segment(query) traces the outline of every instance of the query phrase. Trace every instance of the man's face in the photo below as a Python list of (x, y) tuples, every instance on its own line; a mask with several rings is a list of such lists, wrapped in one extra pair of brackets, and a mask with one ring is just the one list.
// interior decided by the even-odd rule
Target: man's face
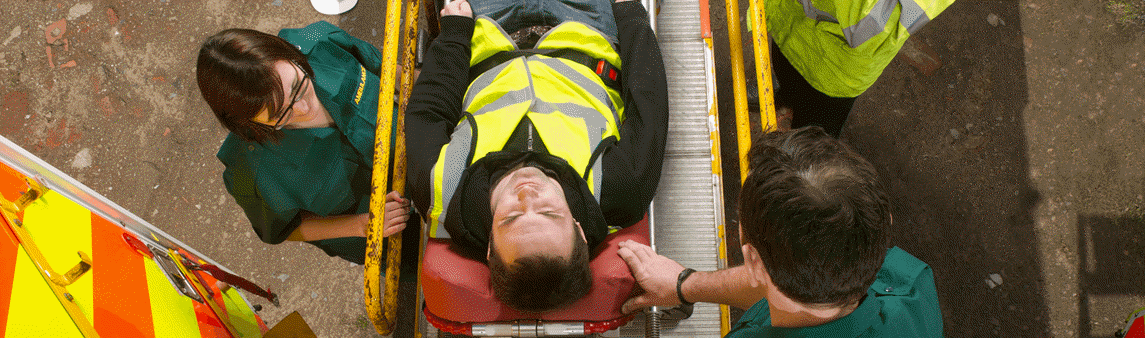
[[(568, 258), (572, 252), (573, 239), (569, 234), (577, 224), (573, 219), (561, 186), (558, 181), (545, 175), (542, 171), (534, 167), (525, 166), (507, 173), (497, 184), (491, 194), (491, 207), (493, 211), (493, 221), (491, 235), (496, 242), (498, 253), (504, 262), (513, 262), (518, 258), (541, 254)], [(583, 231), (578, 231), (583, 238)]]

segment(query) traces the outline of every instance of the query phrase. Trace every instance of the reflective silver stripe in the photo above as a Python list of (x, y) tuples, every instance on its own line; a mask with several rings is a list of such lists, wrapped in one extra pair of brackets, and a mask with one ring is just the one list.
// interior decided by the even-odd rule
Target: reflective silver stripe
[[(931, 20), (919, 4), (913, 0), (879, 0), (873, 7), (868, 15), (864, 17), (856, 24), (842, 29), (844, 35), (850, 47), (856, 48), (883, 31), (897, 4), (902, 6), (899, 19), (900, 24), (907, 28), (909, 33), (913, 34)], [(800, 0), (806, 16), (814, 20), (838, 23), (837, 19), (829, 13), (820, 10), (813, 5), (812, 0)]]
[(586, 92), (592, 95), (601, 102), (606, 105), (613, 115), (615, 121), (619, 124), (620, 122), (617, 109), (613, 104), (607, 91), (603, 85), (597, 83), (586, 77), (572, 68), (561, 59), (553, 58), (548, 58), (530, 57), (530, 60), (536, 60), (548, 66), (566, 77), (566, 78), (575, 83)]
[[(561, 74), (607, 106), (613, 116), (616, 123), (620, 123), (617, 111), (604, 87), (579, 73), (557, 58), (536, 58), (530, 57), (529, 61), (538, 61)], [(525, 88), (507, 92), (501, 97), (475, 111), (470, 113), (475, 116), (501, 109), (505, 107), (532, 99), (536, 99), (534, 95), (531, 76), (529, 76), (530, 86)], [(465, 99), (464, 106), (468, 108), (479, 92), (492, 84), (497, 75), (511, 63), (518, 59), (503, 63), (479, 76), (470, 87)], [(572, 116), (583, 118), (600, 117), (600, 113), (583, 106), (571, 104), (558, 104), (560, 110)], [(527, 61), (525, 65), (526, 73), (531, 73)], [(602, 121), (598, 126), (607, 127), (607, 121)], [(549, 110), (533, 110), (545, 113), (553, 111)], [(591, 138), (596, 141), (600, 138)]]
[(502, 63), (486, 71), (480, 75), (472, 82), (467, 90), (463, 105), (463, 107), (469, 107), (471, 103), (481, 91), (491, 85), (500, 73), (504, 71), (509, 65), (518, 60), (523, 60), (523, 57), (518, 57)]
[[(602, 140), (602, 136), (608, 125), (607, 120), (598, 112), (590, 108), (571, 103), (549, 103), (538, 100), (533, 103), (532, 112), (543, 114), (550, 114), (558, 111), (567, 116), (582, 119), (586, 125), (586, 131), (590, 145), (594, 147)], [(585, 151), (591, 152), (595, 149), (587, 149)]]
[[(593, 179), (593, 193), (595, 198), (599, 203), (601, 199), (603, 170), (602, 166), (604, 154), (603, 155), (603, 151), (599, 156), (600, 157), (595, 159), (591, 172)], [(600, 142), (597, 142), (596, 147), (601, 147)], [(592, 150), (595, 152), (596, 148)], [(600, 131), (603, 133), (603, 130)]]
[(516, 104), (534, 99), (533, 94), (533, 89), (529, 87), (507, 92), (501, 97), (471, 113), (473, 116), (477, 116), (504, 108), (511, 105)]
[[(464, 171), (468, 165), (467, 161), (472, 145), (472, 130), (474, 121), (471, 119), (465, 119), (466, 123), (459, 125), (451, 136), (451, 140), (447, 147), (443, 158), (438, 161), (445, 161), (443, 171), (442, 190), (441, 213), (438, 219), (440, 226), (444, 226), (450, 202)], [(437, 238), (449, 238), (448, 232), (443, 229), (438, 229)], [(431, 205), (429, 210), (433, 210), (433, 205)], [(430, 177), (437, 177), (435, 173)]]
[(838, 20), (833, 16), (831, 14), (824, 11), (820, 10), (814, 6), (811, 0), (800, 0), (805, 12), (805, 15), (809, 18), (818, 21), (823, 21), (835, 23), (838, 23)]
[(873, 7), (868, 15), (863, 18), (856, 24), (852, 26), (843, 28), (844, 35), (849, 44), (852, 48), (856, 48), (863, 43), (882, 32), (889, 18), (898, 2), (894, 0), (879, 0)]
[(912, 0), (900, 0), (899, 2), (902, 7), (899, 20), (902, 25), (907, 28), (909, 33), (913, 34), (923, 27), (923, 26), (931, 20), (924, 10), (920, 7), (918, 3)]

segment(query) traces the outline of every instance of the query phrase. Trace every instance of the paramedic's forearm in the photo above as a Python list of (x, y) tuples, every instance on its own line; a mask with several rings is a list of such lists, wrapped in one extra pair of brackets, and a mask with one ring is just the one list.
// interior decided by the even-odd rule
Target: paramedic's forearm
[(690, 275), (681, 286), (681, 290), (685, 299), (690, 302), (701, 302), (726, 304), (746, 310), (750, 308), (763, 297), (766, 290), (762, 287), (754, 287), (750, 286), (751, 272), (742, 265), (722, 270), (714, 271), (698, 271)]
[(369, 214), (353, 214), (349, 215), (341, 215), (324, 217), (316, 216), (303, 216), (300, 225), (291, 234), (287, 239), (291, 241), (313, 241), (327, 239), (347, 237), (365, 237), (365, 230), (369, 220)]

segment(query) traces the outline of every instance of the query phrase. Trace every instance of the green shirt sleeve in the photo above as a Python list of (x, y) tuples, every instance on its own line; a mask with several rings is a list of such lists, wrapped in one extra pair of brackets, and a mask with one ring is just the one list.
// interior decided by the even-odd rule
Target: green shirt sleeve
[(256, 233), (263, 242), (270, 244), (277, 244), (282, 242), (300, 225), (299, 208), (292, 203), (284, 203), (287, 199), (280, 199), (279, 204), (273, 207), (263, 198), (263, 194), (259, 192), (254, 170), (245, 155), (244, 143), (232, 134), (225, 141), (218, 154), (218, 158), (227, 166), (223, 174), (224, 184), (231, 195), (244, 212)]

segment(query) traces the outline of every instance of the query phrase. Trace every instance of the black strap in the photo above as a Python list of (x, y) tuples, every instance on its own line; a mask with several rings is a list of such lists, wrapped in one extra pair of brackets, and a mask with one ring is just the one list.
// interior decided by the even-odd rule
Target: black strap
[[(610, 146), (618, 142), (616, 136), (609, 136), (600, 142), (596, 147), (590, 157), (588, 164), (585, 169), (582, 178), (587, 181), (588, 179), (588, 175), (592, 173), (592, 169), (595, 164), (602, 156), (604, 151)], [(595, 175), (602, 175), (602, 173), (595, 173)]]
[(485, 72), (503, 63), (522, 56), (541, 55), (569, 60), (585, 66), (598, 75), (605, 85), (617, 91), (621, 91), (620, 74), (619, 68), (605, 60), (595, 58), (575, 50), (567, 49), (525, 49), (523, 50), (501, 51), (471, 67), (469, 71), (469, 82), (471, 83), (479, 76)]
[(678, 281), (676, 286), (676, 290), (678, 299), (682, 305), (686, 306), (690, 306), (694, 304), (694, 302), (689, 302), (683, 297), (682, 292), (682, 284), (692, 273), (696, 272), (694, 269), (688, 268), (683, 269), (678, 276)]

